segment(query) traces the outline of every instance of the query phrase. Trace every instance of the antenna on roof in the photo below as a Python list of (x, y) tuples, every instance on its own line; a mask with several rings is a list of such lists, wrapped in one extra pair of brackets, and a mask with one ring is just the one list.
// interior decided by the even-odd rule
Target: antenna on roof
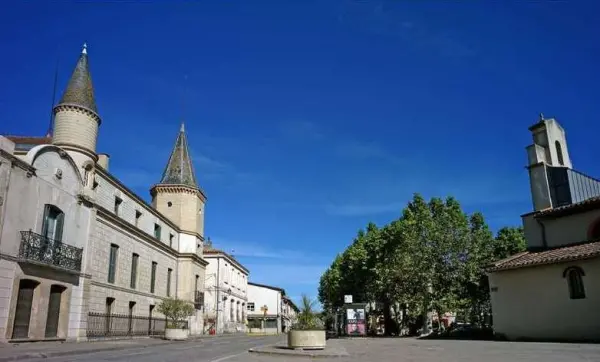
[(49, 128), (48, 128), (46, 136), (51, 137), (53, 133), (54, 119), (54, 114), (53, 110), (55, 105), (56, 97), (57, 85), (58, 77), (59, 57), (57, 56), (55, 71), (54, 78), (53, 88), (52, 101), (50, 112)]
[(181, 120), (182, 124), (184, 123), (186, 116), (186, 104), (187, 88), (187, 84), (188, 76), (186, 73), (184, 76), (184, 80), (182, 89), (181, 104)]

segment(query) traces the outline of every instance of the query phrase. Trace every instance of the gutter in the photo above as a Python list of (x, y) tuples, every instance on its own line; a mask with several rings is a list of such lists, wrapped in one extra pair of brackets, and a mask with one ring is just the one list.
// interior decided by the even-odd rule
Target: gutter
[(1, 246), (3, 226), (5, 222), (6, 216), (7, 206), (6, 208), (7, 202), (7, 196), (8, 198), (10, 188), (12, 172), (12, 162), (8, 164), (6, 191), (5, 196), (4, 196), (0, 194), (1, 203), (0, 206), (0, 210), (2, 210), (2, 218), (0, 221), (0, 244)]

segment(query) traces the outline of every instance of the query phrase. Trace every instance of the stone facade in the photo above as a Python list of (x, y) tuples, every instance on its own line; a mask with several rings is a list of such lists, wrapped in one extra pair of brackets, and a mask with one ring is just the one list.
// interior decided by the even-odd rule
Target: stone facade
[[(51, 205), (64, 214), (64, 226), (60, 236), (54, 235), (61, 243), (77, 249), (86, 248), (93, 209), (78, 200), (82, 181), (74, 162), (66, 152), (56, 146), (44, 145), (35, 147), (27, 153), (27, 162), (17, 158), (10, 153), (15, 147), (7, 147), (1, 151), (0, 180), (2, 199), (2, 227), (0, 231), (0, 283), (1, 294), (0, 311), (0, 340), (12, 339), (79, 338), (86, 335), (84, 324), (89, 287), (89, 276), (82, 272), (88, 260), (84, 254), (80, 255), (80, 266), (71, 268), (44, 264), (51, 256), (49, 252), (40, 248), (39, 237), (44, 231), (46, 205)], [(32, 308), (30, 314), (29, 330), (22, 333), (14, 332), (16, 310), (21, 283), (30, 283), (33, 288)], [(50, 292), (53, 286), (55, 290), (60, 289), (60, 304), (56, 331), (47, 331)], [(0, 137), (5, 145), (10, 141)]]
[[(122, 315), (129, 320), (129, 330), (119, 331), (126, 335), (133, 335), (132, 318), (162, 317), (155, 308), (164, 298), (175, 297), (196, 305), (195, 314), (187, 320), (191, 334), (203, 333), (203, 299), (206, 262), (203, 257), (204, 206), (207, 198), (196, 183), (183, 126), (162, 180), (152, 188), (153, 201), (151, 206), (108, 172), (108, 158), (95, 153), (100, 120), (95, 104), (87, 60), (87, 52), (84, 48), (65, 93), (54, 110), (55, 117), (53, 138), (46, 137), (16, 145), (6, 138), (0, 136), (0, 292), (0, 340), (37, 340), (60, 339), (84, 340), (91, 335), (98, 336), (111, 335), (112, 320), (102, 315)], [(177, 174), (172, 160), (187, 161), (186, 174)], [(92, 318), (106, 324), (99, 327), (91, 322)], [(29, 147), (30, 142), (38, 144), (47, 141), (52, 143)], [(145, 327), (136, 332), (150, 333)]]

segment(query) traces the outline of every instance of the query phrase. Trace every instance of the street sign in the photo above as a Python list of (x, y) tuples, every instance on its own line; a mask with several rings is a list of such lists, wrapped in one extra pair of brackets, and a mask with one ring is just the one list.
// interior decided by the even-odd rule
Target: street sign
[(349, 303), (353, 303), (353, 296), (351, 295), (345, 295), (344, 298), (344, 303), (349, 304)]

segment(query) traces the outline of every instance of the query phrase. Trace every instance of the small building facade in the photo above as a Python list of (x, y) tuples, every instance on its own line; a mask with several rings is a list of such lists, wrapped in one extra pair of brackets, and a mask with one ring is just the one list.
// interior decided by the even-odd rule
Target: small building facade
[(198, 185), (188, 148), (186, 134), (182, 124), (163, 174), (158, 183), (151, 188), (151, 203), (147, 203), (109, 172), (109, 156), (97, 152), (96, 145), (101, 119), (95, 102), (88, 62), (87, 49), (85, 45), (60, 101), (54, 108), (54, 122), (52, 132), (44, 137), (0, 137), (0, 290), (0, 340), (80, 340), (99, 337), (149, 335), (164, 332), (165, 320), (154, 308), (165, 298), (174, 297), (188, 301), (196, 306), (196, 314), (187, 320), (191, 334), (202, 334), (205, 269), (208, 263), (203, 259), (205, 195)]
[(288, 297), (284, 295), (282, 298), (282, 332), (285, 333), (289, 331), (297, 321), (298, 313), (299, 313), (299, 309), (292, 300)]
[(534, 212), (522, 215), (527, 251), (496, 262), (488, 268), (494, 327), (496, 333), (503, 335), (510, 339), (555, 340), (575, 340), (600, 341), (600, 313), (596, 312), (600, 301), (600, 285), (597, 281), (600, 277), (600, 181), (573, 169), (569, 155), (565, 131), (555, 119), (542, 118), (530, 128), (534, 142), (527, 150), (529, 159), (529, 171)]
[(246, 332), (247, 315), (246, 311), (248, 298), (248, 283), (249, 271), (231, 255), (220, 250), (212, 248), (211, 244), (207, 244), (204, 249), (203, 256), (208, 263), (206, 270), (204, 311), (206, 324), (205, 331), (212, 333), (233, 333)]
[(283, 299), (285, 295), (285, 290), (278, 287), (250, 282), (248, 282), (248, 299), (247, 310), (248, 328), (251, 333), (256, 332), (261, 333), (276, 334), (282, 332), (283, 318), (282, 314), (283, 310)]

